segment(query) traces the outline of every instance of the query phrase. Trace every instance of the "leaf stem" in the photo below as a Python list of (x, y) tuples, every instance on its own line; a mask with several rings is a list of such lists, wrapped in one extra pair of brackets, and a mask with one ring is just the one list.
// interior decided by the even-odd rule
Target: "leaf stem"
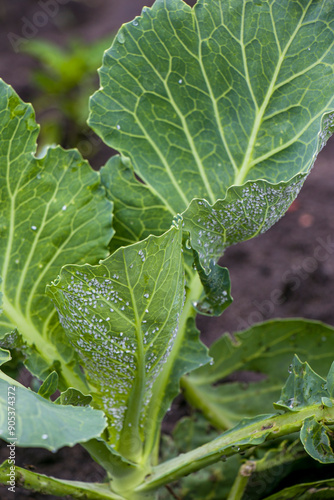
[[(125, 413), (123, 425), (119, 441), (119, 452), (127, 458), (135, 461), (140, 460), (142, 452), (142, 444), (139, 431), (140, 423), (140, 415), (145, 394), (145, 384), (146, 380), (145, 369), (145, 354), (143, 346), (143, 333), (141, 327), (142, 318), (139, 314), (136, 301), (132, 287), (128, 286), (135, 317), (135, 333), (137, 341), (137, 351), (136, 355), (137, 361), (137, 372), (134, 382), (134, 386), (128, 401), (128, 407)], [(125, 252), (123, 252), (123, 260), (127, 284), (131, 282), (128, 271), (128, 265)]]
[(242, 500), (242, 498), (245, 492), (245, 490), (249, 481), (250, 475), (251, 474), (246, 474), (244, 473), (245, 469), (242, 465), (241, 467), (231, 489), (227, 498), (227, 500)]
[[(40, 474), (15, 466), (15, 471), (16, 487), (21, 487), (41, 493), (54, 495), (63, 497), (69, 495), (74, 499), (101, 500), (124, 500), (124, 498), (114, 493), (109, 490), (109, 485), (105, 485), (97, 483), (90, 483), (58, 479)], [(11, 467), (7, 461), (0, 466), (0, 484), (7, 484)]]
[(193, 302), (197, 301), (202, 294), (203, 288), (198, 273), (195, 271), (189, 283), (185, 303), (180, 318), (177, 336), (172, 350), (161, 373), (154, 384), (154, 390), (150, 404), (150, 408), (148, 416), (148, 421), (152, 422), (146, 441), (144, 459), (147, 461), (152, 452), (155, 448), (155, 444), (159, 437), (159, 431), (160, 421), (158, 417), (162, 402), (165, 396), (165, 391), (175, 362), (179, 354), (186, 332), (187, 322), (190, 317), (195, 317), (197, 313), (193, 307)]
[(224, 433), (218, 438), (202, 446), (159, 465), (153, 468), (152, 473), (141, 486), (135, 490), (139, 492), (153, 490), (214, 463), (220, 460), (252, 446), (261, 444), (265, 441), (270, 440), (296, 432), (300, 430), (305, 419), (312, 416), (318, 421), (323, 421), (324, 423), (333, 424), (334, 420), (334, 407), (328, 408), (321, 405), (314, 405), (303, 408), (299, 411), (293, 411), (282, 414), (260, 416), (253, 419), (246, 419), (234, 428)]

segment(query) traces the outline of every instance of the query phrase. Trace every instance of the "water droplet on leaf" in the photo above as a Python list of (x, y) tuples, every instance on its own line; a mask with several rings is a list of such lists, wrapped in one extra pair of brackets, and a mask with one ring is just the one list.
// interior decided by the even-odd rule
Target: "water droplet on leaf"
[(126, 43), (125, 42), (125, 37), (123, 32), (120, 32), (117, 37), (118, 42), (122, 44)]

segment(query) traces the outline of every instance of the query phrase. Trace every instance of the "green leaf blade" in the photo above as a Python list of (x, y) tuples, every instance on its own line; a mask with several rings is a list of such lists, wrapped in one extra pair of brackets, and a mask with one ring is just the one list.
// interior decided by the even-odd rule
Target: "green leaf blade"
[(277, 493), (265, 498), (264, 500), (292, 500), (290, 499), (299, 500), (330, 500), (334, 493), (334, 479), (330, 479), (326, 480), (318, 481), (307, 483), (303, 483), (299, 484), (289, 487), (285, 488)]
[(320, 462), (325, 464), (334, 463), (334, 455), (330, 440), (331, 431), (312, 417), (308, 417), (304, 422), (300, 432), (300, 438), (306, 451), (311, 457)]
[(198, 256), (196, 254), (195, 262), (196, 268), (203, 286), (203, 294), (199, 301), (193, 303), (194, 308), (201, 314), (211, 316), (211, 315), (218, 316), (232, 303), (230, 278), (228, 270), (218, 265), (214, 265), (210, 261), (210, 270), (209, 275), (205, 273), (200, 263)]
[[(279, 184), (274, 184), (264, 181), (251, 181), (241, 186), (232, 186), (227, 192), (225, 200), (219, 200), (212, 206), (205, 200), (194, 199), (184, 214), (184, 229), (190, 233), (191, 246), (198, 252), (200, 261), (205, 270), (209, 273), (211, 261), (217, 262), (228, 246), (247, 240), (267, 231), (276, 221), (282, 217), (299, 192), (305, 178), (305, 175), (298, 175), (288, 182), (283, 182)], [(206, 242), (203, 246), (203, 240)]]
[(160, 237), (150, 237), (142, 242), (117, 250), (114, 254), (98, 266), (66, 266), (62, 271), (59, 282), (49, 287), (49, 292), (60, 314), (61, 321), (74, 347), (80, 355), (82, 364), (90, 382), (97, 391), (92, 394), (98, 405), (104, 409), (110, 420), (110, 441), (115, 446), (126, 447), (127, 433), (137, 433), (138, 443), (142, 434), (141, 425), (144, 420), (151, 395), (151, 389), (164, 364), (173, 345), (183, 301), (184, 283), (181, 255), (182, 231), (174, 227)]
[[(321, 397), (327, 397), (330, 386), (326, 390), (324, 378), (332, 361), (332, 347), (334, 340), (334, 329), (317, 321), (294, 319), (287, 319), (264, 322), (236, 334), (233, 341), (227, 333), (212, 345), (209, 352), (213, 359), (213, 363), (205, 365), (187, 376), (182, 384), (188, 401), (203, 412), (213, 425), (222, 429), (229, 428), (245, 416), (252, 417), (264, 411), (271, 412), (272, 402), (280, 399), (281, 389), (286, 382), (287, 372), (295, 353), (302, 359), (308, 361), (319, 375), (320, 393), (315, 397), (321, 405)], [(290, 404), (296, 402), (290, 399), (296, 396), (292, 394), (288, 397), (284, 398), (287, 404), (285, 410), (291, 411)], [(234, 373), (238, 374), (240, 381), (226, 378)], [(252, 374), (252, 382), (244, 377), (244, 372)], [(286, 371), (282, 370), (285, 365)]]
[(58, 375), (56, 371), (53, 371), (45, 380), (39, 389), (38, 392), (39, 395), (48, 400), (56, 391), (58, 387)]
[[(199, 0), (193, 10), (181, 0), (157, 0), (150, 9), (144, 8), (142, 16), (122, 27), (106, 55), (100, 73), (102, 89), (92, 96), (90, 123), (105, 142), (131, 158), (135, 172), (152, 190), (172, 213), (183, 213), (194, 198), (212, 206), (224, 199), (232, 186), (240, 186), (250, 181), (261, 186), (266, 183), (279, 191), (280, 210), (276, 211), (278, 200), (268, 203), (268, 210), (274, 209), (265, 225), (255, 212), (248, 218), (247, 230), (232, 232), (226, 241), (225, 224), (217, 229), (219, 243), (214, 239), (202, 253), (200, 262), (208, 271), (210, 258), (216, 261), (226, 245), (252, 237), (267, 229), (286, 211), (301, 184), (292, 189), (294, 177), (301, 182), (312, 166), (316, 156), (333, 130), (334, 88), (334, 17), (331, 1), (318, 2), (314, 0), (301, 4), (288, 0), (283, 4), (266, 0), (259, 2), (235, 0)], [(186, 228), (190, 231), (192, 243), (198, 251), (195, 213), (193, 208), (185, 214)], [(284, 202), (285, 194), (280, 183), (291, 184), (290, 196)], [(207, 226), (212, 218), (211, 207), (204, 214), (203, 227)], [(234, 217), (232, 207), (227, 217)]]
[(1, 397), (0, 402), (0, 418), (1, 438), (11, 443), (12, 435), (8, 433), (7, 427), (8, 411), (7, 390), (11, 385), (11, 394), (15, 394), (15, 408), (16, 420), (14, 436), (15, 440), (15, 445), (25, 447), (42, 447), (54, 451), (64, 446), (72, 446), (79, 442), (84, 442), (99, 436), (106, 426), (106, 419), (102, 411), (96, 410), (90, 407), (83, 407), (63, 406), (52, 403), (44, 398), (19, 384), (14, 380), (1, 373), (0, 378)]
[(57, 275), (61, 266), (68, 262), (79, 263), (94, 263), (108, 254), (107, 246), (112, 235), (111, 218), (112, 204), (106, 198), (104, 190), (100, 185), (100, 176), (90, 168), (76, 150), (66, 151), (59, 147), (49, 148), (43, 158), (34, 158), (38, 129), (31, 106), (22, 102), (11, 87), (0, 81), (0, 111), (1, 115), (0, 138), (0, 194), (1, 198), (0, 215), (0, 266), (2, 305), (0, 324), (0, 338), (4, 337), (7, 333), (17, 329), (29, 351), (29, 358), (35, 360), (29, 366), (35, 375), (44, 379), (57, 362), (62, 365), (64, 377), (70, 385), (77, 384), (84, 390), (84, 385), (77, 377), (71, 378), (70, 370), (66, 369), (65, 364), (73, 362), (73, 351), (66, 340), (53, 305), (45, 293), (45, 285)]
[(10, 352), (1, 348), (0, 349), (0, 366), (5, 363), (6, 363), (11, 360), (11, 356)]
[(292, 365), (290, 365), (290, 375), (284, 387), (283, 387), (280, 400), (273, 406), (278, 409), (283, 409), (286, 411), (298, 411), (302, 408), (314, 404), (319, 404), (322, 398), (328, 398), (329, 394), (327, 390), (326, 383), (324, 379), (314, 372), (307, 362), (303, 363), (300, 360), (295, 354)]
[(327, 389), (329, 393), (331, 398), (334, 398), (334, 362), (333, 362), (327, 375)]
[(73, 388), (68, 388), (67, 390), (62, 393), (61, 394), (57, 399), (55, 403), (62, 405), (83, 406), (87, 406), (91, 403), (92, 399), (93, 399), (91, 395), (84, 395), (79, 391)]
[(165, 232), (170, 227), (173, 215), (155, 193), (151, 191), (150, 186), (143, 184), (136, 179), (134, 173), (133, 168), (128, 159), (117, 156), (113, 156), (101, 170), (101, 181), (106, 190), (107, 196), (114, 205), (114, 209), (113, 226), (116, 234), (112, 239), (110, 243), (110, 249), (111, 253), (121, 246), (125, 246), (142, 240), (148, 237), (150, 234), (159, 236)]

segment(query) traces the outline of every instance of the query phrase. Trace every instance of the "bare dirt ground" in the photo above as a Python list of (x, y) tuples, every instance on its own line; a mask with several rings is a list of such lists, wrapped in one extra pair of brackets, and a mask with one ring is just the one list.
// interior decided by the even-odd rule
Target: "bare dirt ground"
[[(321, 152), (298, 198), (289, 211), (272, 229), (262, 236), (229, 249), (220, 263), (230, 270), (234, 302), (220, 318), (198, 317), (198, 323), (204, 342), (209, 344), (225, 331), (232, 332), (246, 328), (254, 323), (275, 317), (303, 317), (320, 320), (334, 326), (334, 309), (333, 305), (334, 287), (334, 139)], [(54, 17), (49, 15), (43, 26), (39, 27), (33, 37), (45, 37), (63, 44), (67, 37), (76, 34), (91, 42), (114, 31), (124, 22), (129, 21), (139, 14), (143, 5), (152, 6), (152, 0), (105, 0), (63, 1)], [(21, 52), (16, 45), (17, 37), (8, 37), (11, 32), (18, 37), (26, 37), (32, 22), (35, 27), (41, 9), (34, 0), (2, 0), (0, 7), (0, 77), (12, 85), (24, 100), (34, 102), (34, 90), (31, 84), (31, 74), (37, 63)], [(32, 466), (40, 472), (68, 479), (91, 481), (102, 481), (103, 472), (81, 447), (77, 446), (72, 449), (66, 448), (55, 454), (42, 450), (17, 450), (17, 461), (19, 466)], [(51, 500), (56, 497), (24, 492), (18, 489), (15, 498), (20, 499)], [(12, 500), (13, 495), (0, 486), (0, 499)], [(9, 457), (3, 441), (0, 445), (0, 462)], [(103, 156), (108, 158), (109, 152), (106, 148)], [(168, 417), (175, 420), (179, 412)]]

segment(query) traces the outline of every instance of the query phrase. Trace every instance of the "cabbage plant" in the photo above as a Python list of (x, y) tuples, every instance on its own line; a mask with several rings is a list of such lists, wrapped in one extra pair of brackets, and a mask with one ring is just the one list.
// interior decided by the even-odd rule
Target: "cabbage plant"
[[(208, 349), (201, 343), (195, 321), (196, 314), (220, 316), (232, 301), (229, 272), (219, 264), (226, 248), (266, 232), (288, 210), (334, 127), (334, 8), (332, 0), (199, 0), (193, 9), (182, 0), (156, 0), (151, 8), (144, 8), (140, 17), (122, 26), (103, 58), (99, 89), (90, 100), (89, 125), (107, 145), (118, 151), (98, 173), (75, 151), (50, 146), (42, 156), (36, 156), (37, 127), (32, 106), (23, 102), (9, 85), (0, 81), (0, 245), (1, 309), (0, 436), (11, 446), (42, 447), (53, 451), (80, 443), (107, 472), (102, 484), (56, 479), (16, 466), (12, 456), (0, 466), (0, 481), (14, 492), (18, 484), (28, 489), (71, 498), (129, 500), (174, 498), (199, 499), (330, 498), (334, 483), (323, 464), (334, 463), (331, 444), (334, 419), (333, 328), (319, 322), (300, 319), (268, 321), (232, 335), (225, 334)], [(162, 420), (181, 389), (196, 412), (179, 422), (172, 437), (161, 436)], [(12, 378), (8, 369), (20, 361), (42, 382), (37, 393)], [(237, 370), (258, 371), (265, 376), (247, 386), (225, 379)], [(316, 471), (308, 483), (306, 473), (311, 464)], [(283, 480), (292, 475), (295, 480), (284, 486)]]

